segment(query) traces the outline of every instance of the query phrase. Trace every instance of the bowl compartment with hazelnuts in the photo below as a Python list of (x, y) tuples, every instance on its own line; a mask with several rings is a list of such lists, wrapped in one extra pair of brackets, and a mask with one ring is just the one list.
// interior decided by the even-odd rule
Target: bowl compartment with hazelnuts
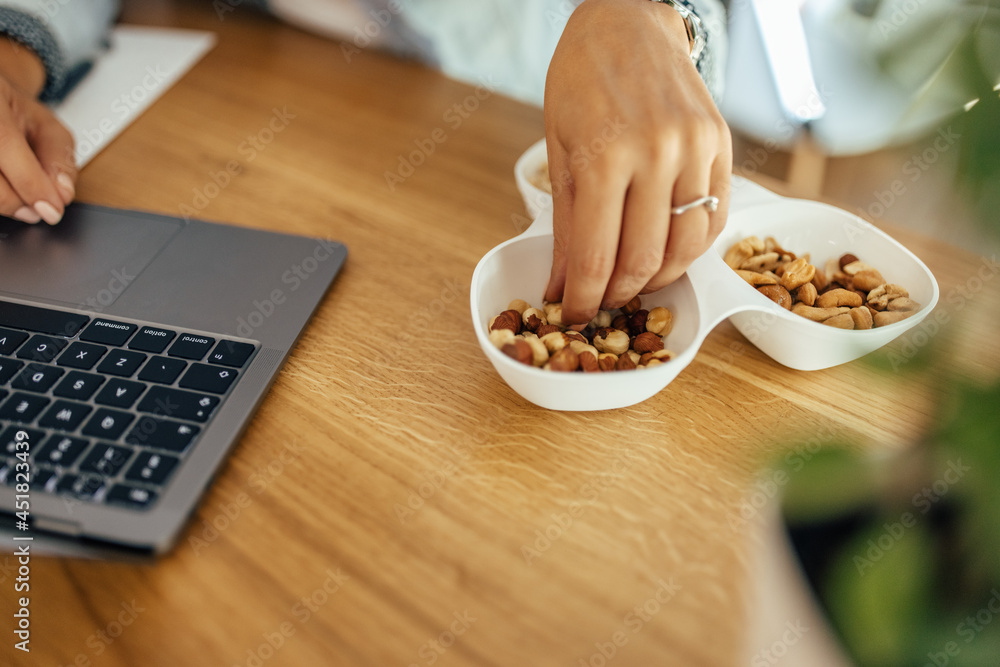
[[(729, 319), (748, 340), (779, 363), (798, 370), (816, 370), (851, 361), (882, 346), (919, 323), (932, 311), (939, 297), (937, 282), (924, 264), (898, 242), (865, 221), (842, 210), (814, 202), (782, 198), (736, 176), (727, 226), (711, 248), (693, 263), (685, 275), (659, 291), (641, 297), (641, 309), (667, 308), (672, 316), (672, 328), (661, 342), (671, 354), (646, 367), (565, 372), (560, 363), (529, 361), (524, 345), (503, 351), (505, 341), (491, 340), (491, 323), (520, 299), (544, 313), (542, 295), (550, 270), (553, 244), (551, 208), (542, 208), (529, 230), (491, 250), (482, 258), (473, 275), (470, 298), (474, 328), (483, 351), (508, 385), (530, 402), (549, 409), (582, 411), (623, 407), (643, 401), (665, 388), (693, 359), (705, 337), (723, 320)], [(807, 319), (765, 296), (727, 265), (724, 258), (730, 247), (749, 236), (770, 237), (783, 247), (808, 255), (818, 264), (850, 254), (870, 260), (889, 284), (904, 285), (919, 308), (903, 319), (865, 330), (846, 330)], [(630, 333), (630, 344), (636, 337), (638, 331)], [(592, 322), (590, 334), (599, 328)]]

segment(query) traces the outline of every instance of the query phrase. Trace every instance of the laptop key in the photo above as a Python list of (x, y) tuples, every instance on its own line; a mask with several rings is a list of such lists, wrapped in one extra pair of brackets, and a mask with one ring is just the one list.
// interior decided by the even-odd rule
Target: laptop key
[(123, 484), (116, 484), (105, 496), (104, 501), (109, 504), (120, 504), (135, 509), (142, 509), (150, 506), (155, 500), (158, 494), (154, 491), (139, 487)]
[(91, 318), (83, 315), (4, 301), (0, 301), (0, 326), (9, 327), (40, 333), (71, 337), (85, 327)]
[(78, 342), (74, 342), (64, 351), (57, 361), (58, 365), (86, 370), (90, 370), (105, 353), (108, 349), (104, 346)]
[(105, 408), (99, 408), (83, 428), (82, 433), (91, 436), (105, 438), (111, 440), (117, 440), (135, 417), (131, 414)]
[(140, 452), (139, 456), (133, 463), (125, 475), (125, 479), (153, 485), (162, 486), (167, 480), (180, 461), (177, 457), (149, 452)]
[(225, 393), (237, 376), (238, 371), (228, 368), (195, 363), (191, 365), (187, 371), (182, 377), (179, 384), (183, 388), (219, 394)]
[(158, 416), (171, 417), (201, 422), (206, 422), (214, 409), (221, 400), (216, 396), (162, 387), (152, 387), (137, 407), (140, 412), (148, 412)]
[(74, 473), (69, 473), (62, 476), (57, 483), (55, 487), (55, 492), (59, 494), (64, 494), (76, 496), (85, 499), (92, 499), (104, 486), (104, 480), (100, 477), (89, 475), (82, 475)]
[(180, 453), (184, 451), (200, 431), (200, 427), (173, 421), (143, 415), (125, 438), (126, 443), (132, 445), (138, 445)]
[(112, 350), (97, 367), (98, 372), (105, 373), (122, 377), (129, 377), (133, 375), (142, 363), (146, 360), (147, 356), (143, 353), (125, 350)]
[(35, 335), (25, 344), (20, 347), (16, 355), (19, 358), (32, 360), (42, 362), (48, 362), (55, 358), (65, 347), (67, 343), (66, 339), (55, 338), (48, 336)]
[(0, 328), (0, 354), (4, 355), (8, 355), (14, 352), (24, 341), (28, 339), (29, 335), (23, 332)]
[(35, 363), (30, 363), (25, 368), (11, 383), (12, 388), (25, 390), (42, 393), (47, 392), (64, 373), (61, 369), (55, 367), (42, 365)]
[(55, 388), (53, 391), (54, 396), (79, 400), (88, 400), (106, 379), (98, 375), (76, 371), (71, 371)]
[(254, 346), (248, 343), (226, 340), (220, 340), (208, 358), (208, 363), (225, 365), (240, 368), (245, 364), (250, 355), (254, 350)]
[(199, 361), (203, 358), (215, 342), (214, 338), (189, 334), (182, 334), (178, 339), (171, 347), (167, 354), (173, 357), (179, 357)]
[(14, 392), (0, 407), (0, 419), (5, 419), (17, 422), (28, 423), (32, 422), (38, 414), (51, 401), (43, 396), (21, 392)]
[(137, 325), (100, 318), (96, 318), (80, 335), (81, 340), (105, 345), (122, 346), (137, 329)]
[(162, 384), (172, 384), (186, 367), (188, 362), (179, 359), (175, 359), (162, 356), (153, 356), (147, 362), (138, 375), (138, 379), (147, 382), (154, 382)]
[(57, 400), (39, 420), (38, 425), (44, 427), (67, 431), (74, 431), (92, 410), (91, 406), (64, 400)]
[(42, 490), (48, 490), (49, 483), (53, 481), (56, 476), (56, 471), (47, 467), (38, 467), (33, 471), (29, 485), (31, 489)]
[(34, 457), (36, 462), (50, 464), (66, 468), (71, 467), (89, 444), (89, 440), (57, 434), (53, 434), (42, 446)]
[(146, 326), (141, 328), (139, 331), (129, 343), (129, 348), (157, 354), (162, 352), (176, 335), (176, 332), (166, 329)]
[(79, 464), (80, 471), (97, 473), (106, 477), (112, 477), (120, 471), (133, 454), (133, 449), (99, 442), (92, 448)]
[(24, 366), (24, 362), (14, 359), (0, 358), (0, 384), (6, 383), (19, 370)]
[[(9, 426), (0, 438), (0, 450), (7, 455), (13, 456), (20, 452), (29, 452), (38, 449), (45, 432), (16, 426)], [(24, 440), (18, 441), (15, 435), (22, 430), (28, 437)]]
[(121, 408), (130, 408), (145, 390), (147, 385), (137, 382), (115, 378), (108, 381), (94, 399), (96, 403)]

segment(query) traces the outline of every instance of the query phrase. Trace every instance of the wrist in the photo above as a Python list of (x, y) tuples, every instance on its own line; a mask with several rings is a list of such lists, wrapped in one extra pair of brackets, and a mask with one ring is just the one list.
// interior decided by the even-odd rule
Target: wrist
[(33, 98), (37, 98), (44, 87), (46, 78), (46, 71), (41, 59), (32, 50), (15, 40), (5, 37), (0, 37), (0, 75), (13, 86)]
[(689, 54), (692, 62), (697, 63), (706, 45), (706, 33), (700, 19), (689, 3), (679, 0), (651, 0), (656, 3), (666, 5), (672, 9), (667, 13), (680, 19), (689, 47)]

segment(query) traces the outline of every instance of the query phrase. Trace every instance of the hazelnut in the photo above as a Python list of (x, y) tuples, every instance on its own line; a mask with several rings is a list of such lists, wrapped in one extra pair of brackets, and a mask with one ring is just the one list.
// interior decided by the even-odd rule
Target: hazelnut
[(524, 339), (531, 347), (533, 355), (533, 359), (532, 362), (534, 366), (539, 367), (543, 366), (549, 359), (549, 353), (543, 342), (535, 335), (529, 334), (525, 334)]
[(596, 361), (599, 353), (596, 348), (588, 343), (582, 342), (575, 340), (570, 340), (569, 347), (579, 354), (586, 352), (592, 353)]
[(619, 371), (626, 370), (633, 370), (637, 367), (636, 364), (629, 355), (622, 354), (618, 359), (616, 363), (615, 370)]
[(551, 355), (568, 346), (569, 340), (562, 332), (556, 331), (540, 337), (541, 341), (545, 346)]
[(504, 345), (512, 342), (515, 338), (515, 334), (509, 329), (496, 329), (489, 332), (489, 338), (492, 344), (498, 348), (502, 349)]
[(614, 330), (610, 332), (595, 334), (594, 341), (594, 346), (601, 352), (607, 352), (618, 355), (622, 355), (629, 347), (630, 339), (626, 332), (619, 330)]
[(532, 332), (536, 332), (539, 327), (548, 324), (546, 317), (543, 311), (538, 309), (529, 307), (522, 314), (522, 322), (525, 329)]
[(562, 317), (562, 308), (561, 303), (550, 303), (544, 305), (544, 310), (547, 319), (547, 323), (557, 326), (563, 326)]
[(644, 309), (639, 309), (629, 316), (628, 325), (628, 333), (632, 336), (636, 336), (646, 330), (646, 324), (648, 316), (648, 311)]
[(624, 331), (627, 331), (628, 327), (628, 316), (623, 313), (616, 316), (612, 319), (611, 326), (612, 328)]
[(510, 309), (503, 312), (492, 320), (489, 327), (490, 330), (503, 329), (509, 329), (515, 334), (520, 334), (522, 325), (521, 314), (515, 310)]
[(583, 343), (589, 343), (586, 337), (581, 333), (574, 330), (564, 331), (564, 335), (572, 341), (574, 340)]
[(559, 327), (554, 325), (548, 324), (544, 324), (539, 326), (535, 332), (540, 338), (548, 334), (556, 332), (556, 333), (560, 332)]
[(633, 314), (638, 311), (641, 307), (641, 301), (640, 296), (636, 295), (627, 303), (621, 307), (622, 313), (629, 316)]
[(632, 349), (628, 349), (625, 354), (630, 358), (633, 363), (637, 365), (640, 360), (641, 356), (640, 354)]
[(579, 368), (580, 363), (578, 354), (569, 347), (564, 347), (551, 356), (547, 366), (550, 370), (564, 372), (572, 372)]
[(673, 321), (673, 316), (671, 311), (664, 307), (655, 307), (648, 313), (646, 324), (646, 330), (650, 332), (664, 337), (668, 335), (672, 329)]
[(610, 312), (605, 310), (599, 310), (596, 316), (590, 321), (590, 326), (597, 329), (610, 326), (612, 320)]
[(594, 349), (595, 354), (589, 351), (585, 351), (578, 353), (579, 365), (584, 372), (600, 372), (601, 370), (596, 353)]
[(508, 305), (507, 310), (516, 310), (519, 314), (523, 314), (530, 306), (527, 302), (521, 299), (513, 299)]
[(521, 338), (515, 338), (512, 342), (505, 344), (501, 349), (502, 352), (516, 361), (528, 365), (533, 365), (534, 355), (531, 345), (525, 340)]
[(609, 353), (600, 353), (598, 357), (598, 362), (602, 371), (611, 371), (615, 369), (618, 359), (617, 355)]
[(632, 347), (634, 351), (640, 354), (651, 353), (663, 349), (664, 345), (661, 337), (651, 332), (644, 332), (635, 337)]

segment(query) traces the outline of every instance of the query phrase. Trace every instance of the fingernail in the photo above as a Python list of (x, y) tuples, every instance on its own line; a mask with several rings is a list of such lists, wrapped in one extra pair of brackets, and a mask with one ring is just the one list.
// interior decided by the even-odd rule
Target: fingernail
[(72, 180), (66, 173), (59, 173), (56, 180), (61, 193), (67, 200), (72, 200), (75, 195), (75, 188)]
[(41, 218), (31, 207), (23, 206), (12, 214), (12, 217), (20, 221), (31, 224), (35, 224), (39, 222)]
[(61, 219), (61, 214), (49, 203), (43, 200), (35, 203), (34, 208), (38, 215), (50, 225), (56, 225)]

